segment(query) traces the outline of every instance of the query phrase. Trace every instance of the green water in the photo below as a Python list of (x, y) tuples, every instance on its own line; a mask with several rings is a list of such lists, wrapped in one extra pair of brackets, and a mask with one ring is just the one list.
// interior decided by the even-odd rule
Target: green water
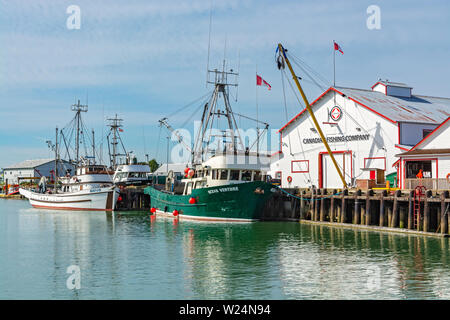
[[(146, 213), (59, 212), (34, 209), (25, 201), (1, 199), (0, 204), (0, 299), (450, 299), (449, 239), (399, 235), (287, 223), (215, 224), (182, 221), (174, 225), (171, 219), (158, 218), (153, 222)], [(67, 289), (66, 280), (71, 275), (65, 272), (71, 264), (80, 267), (81, 289)]]

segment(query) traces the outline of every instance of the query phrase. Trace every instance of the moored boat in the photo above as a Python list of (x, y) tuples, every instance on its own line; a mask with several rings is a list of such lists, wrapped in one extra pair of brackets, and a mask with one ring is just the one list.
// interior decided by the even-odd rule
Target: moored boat
[[(211, 96), (205, 104), (198, 133), (192, 149), (184, 140), (182, 136), (167, 123), (167, 117), (159, 121), (161, 125), (166, 126), (183, 146), (188, 150), (192, 157), (190, 166), (185, 169), (185, 178), (179, 183), (169, 171), (164, 190), (151, 185), (143, 191), (150, 196), (151, 210), (154, 214), (177, 218), (210, 221), (244, 222), (255, 221), (261, 218), (264, 206), (275, 190), (273, 186), (266, 181), (270, 155), (260, 152), (258, 143), (261, 136), (268, 128), (268, 124), (233, 112), (229, 100), (229, 88), (238, 85), (227, 81), (228, 76), (237, 77), (237, 72), (214, 69), (208, 73), (213, 73), (215, 80), (207, 83), (214, 84), (214, 90)], [(241, 130), (237, 128), (236, 116), (252, 120), (265, 125), (265, 129), (260, 132), (257, 125), (255, 142), (250, 146), (244, 147), (245, 140), (241, 136)], [(256, 144), (257, 152), (251, 152), (252, 147)], [(219, 105), (218, 100), (223, 97), (223, 105)], [(217, 128), (212, 129), (215, 124)]]
[(217, 155), (197, 166), (192, 176), (181, 180), (181, 184), (177, 185), (171, 182), (166, 186), (166, 190), (159, 190), (154, 186), (147, 187), (144, 192), (150, 195), (152, 209), (155, 214), (170, 217), (178, 217), (182, 219), (188, 219), (208, 221), (245, 222), (260, 220), (265, 203), (275, 190), (273, 186), (266, 182), (266, 168), (260, 164), (240, 164), (226, 161), (231, 158), (250, 159), (256, 157), (235, 155)]

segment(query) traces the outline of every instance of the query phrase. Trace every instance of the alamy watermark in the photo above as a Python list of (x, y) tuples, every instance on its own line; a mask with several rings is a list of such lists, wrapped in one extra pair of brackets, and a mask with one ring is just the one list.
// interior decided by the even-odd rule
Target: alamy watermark
[(66, 12), (66, 13), (70, 15), (67, 19), (66, 21), (66, 25), (67, 29), (72, 30), (79, 30), (81, 27), (81, 10), (79, 6), (77, 5), (71, 5), (67, 7)]
[(366, 25), (369, 30), (377, 30), (381, 29), (381, 10), (379, 6), (375, 5), (370, 5), (367, 9), (366, 11), (369, 16), (368, 17), (366, 21)]
[(81, 270), (79, 266), (75, 265), (71, 265), (66, 269), (66, 273), (71, 275), (67, 278), (66, 283), (66, 287), (70, 290), (74, 290), (74, 289), (78, 290), (81, 289)]

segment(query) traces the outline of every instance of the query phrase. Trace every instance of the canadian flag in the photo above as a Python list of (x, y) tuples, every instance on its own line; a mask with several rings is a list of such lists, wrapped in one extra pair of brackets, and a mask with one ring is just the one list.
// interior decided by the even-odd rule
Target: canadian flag
[(343, 54), (344, 54), (344, 53), (341, 47), (335, 42), (334, 43), (334, 50), (337, 50)]
[(264, 80), (263, 78), (258, 75), (256, 75), (256, 85), (260, 86), (264, 85), (268, 87), (268, 90), (271, 90), (271, 85)]

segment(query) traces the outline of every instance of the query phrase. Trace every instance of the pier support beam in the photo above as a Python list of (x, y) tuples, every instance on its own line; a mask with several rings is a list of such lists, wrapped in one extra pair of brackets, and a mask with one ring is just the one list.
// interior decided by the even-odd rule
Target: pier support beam
[(384, 197), (385, 197), (387, 193), (386, 190), (384, 190), (380, 193), (379, 197), (380, 201), (380, 210), (379, 225), (380, 227), (385, 226), (385, 212), (386, 210), (385, 205), (385, 201)]
[(360, 199), (359, 201), (358, 197), (361, 196), (361, 190), (358, 189), (355, 193), (354, 198), (354, 208), (353, 223), (356, 224), (360, 224), (361, 212)]
[(335, 194), (338, 192), (335, 190), (334, 189), (330, 201), (330, 208), (329, 221), (331, 222), (335, 222)]
[(440, 221), (440, 231), (443, 235), (448, 233), (448, 216), (450, 209), (450, 203), (445, 204), (445, 199), (449, 197), (449, 191), (443, 191), (440, 196), (441, 204), (441, 208), (440, 212), (441, 216)]
[(368, 190), (366, 194), (365, 213), (365, 225), (369, 226), (372, 222), (372, 214), (370, 197), (373, 196), (373, 190), (371, 189), (369, 190)]
[(347, 219), (346, 215), (347, 211), (347, 202), (345, 198), (346, 195), (348, 195), (348, 190), (346, 189), (344, 189), (342, 193), (341, 200), (340, 220), (341, 223), (347, 223)]
[(431, 190), (427, 190), (425, 194), (424, 205), (424, 211), (423, 226), (423, 230), (424, 232), (428, 232), (430, 229), (430, 204), (428, 200), (429, 197), (431, 197)]
[(402, 196), (401, 195), (401, 191), (400, 190), (396, 190), (394, 195), (394, 199), (392, 211), (392, 216), (391, 227), (393, 228), (398, 227), (399, 217), (399, 204), (398, 197)]

